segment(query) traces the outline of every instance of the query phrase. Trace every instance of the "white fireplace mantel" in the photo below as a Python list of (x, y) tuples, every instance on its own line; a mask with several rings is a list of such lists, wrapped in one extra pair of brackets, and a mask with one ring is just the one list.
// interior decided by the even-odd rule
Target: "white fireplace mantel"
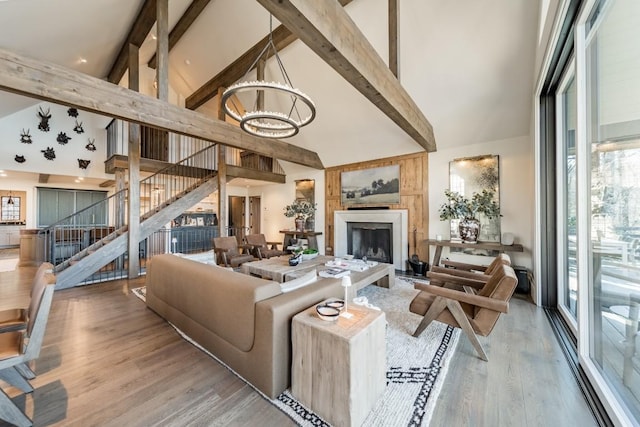
[(408, 258), (408, 215), (407, 210), (348, 210), (344, 211), (334, 211), (334, 252), (335, 256), (342, 256), (347, 255), (347, 222), (367, 222), (390, 223), (393, 225), (393, 263), (396, 270), (404, 270), (403, 264)]

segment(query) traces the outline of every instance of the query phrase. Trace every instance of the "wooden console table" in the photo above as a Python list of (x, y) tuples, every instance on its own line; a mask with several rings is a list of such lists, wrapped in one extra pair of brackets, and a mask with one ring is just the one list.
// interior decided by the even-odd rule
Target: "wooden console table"
[(487, 242), (479, 242), (474, 244), (464, 243), (458, 241), (442, 240), (429, 239), (424, 241), (429, 245), (435, 246), (435, 251), (431, 267), (439, 265), (443, 246), (450, 247), (470, 249), (484, 249), (502, 252), (523, 252), (523, 247), (521, 244), (503, 245), (499, 243)]
[(318, 250), (317, 237), (315, 236), (322, 235), (322, 232), (308, 231), (285, 230), (278, 231), (284, 235), (283, 246), (284, 251), (290, 245), (289, 243), (290, 239), (304, 238), (308, 240), (308, 246), (309, 248)]

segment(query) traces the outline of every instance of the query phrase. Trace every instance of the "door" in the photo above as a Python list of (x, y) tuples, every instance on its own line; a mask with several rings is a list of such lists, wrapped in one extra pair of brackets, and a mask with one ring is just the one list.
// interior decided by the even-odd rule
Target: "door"
[(228, 224), (227, 224), (229, 232), (228, 233), (229, 236), (236, 236), (239, 243), (241, 243), (246, 233), (245, 222), (245, 196), (229, 196), (229, 205)]
[(261, 198), (258, 196), (250, 196), (249, 199), (249, 234), (257, 234), (261, 233)]

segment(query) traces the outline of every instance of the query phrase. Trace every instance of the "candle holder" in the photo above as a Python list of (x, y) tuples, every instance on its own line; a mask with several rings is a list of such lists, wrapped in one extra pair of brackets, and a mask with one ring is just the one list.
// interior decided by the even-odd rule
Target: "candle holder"
[(342, 317), (349, 318), (350, 318), (354, 315), (348, 312), (348, 289), (352, 284), (351, 279), (349, 275), (347, 275), (342, 277), (342, 283), (341, 283), (344, 288), (345, 292), (344, 301), (344, 311), (341, 315)]

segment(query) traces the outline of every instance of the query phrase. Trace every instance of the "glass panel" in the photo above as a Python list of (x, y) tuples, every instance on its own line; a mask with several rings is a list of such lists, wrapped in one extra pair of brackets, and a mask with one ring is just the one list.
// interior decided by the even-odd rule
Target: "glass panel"
[(577, 251), (579, 246), (577, 236), (577, 181), (575, 135), (577, 120), (576, 110), (577, 104), (575, 79), (573, 71), (559, 97), (559, 109), (561, 113), (559, 147), (559, 172), (563, 176), (558, 182), (559, 207), (558, 216), (559, 231), (558, 260), (559, 300), (564, 309), (563, 314), (570, 316), (569, 322), (575, 325), (577, 321), (577, 297), (578, 293), (577, 278)]
[(602, 9), (602, 21), (595, 28), (586, 50), (587, 112), (588, 119), (587, 136), (591, 154), (590, 165), (590, 198), (589, 251), (590, 271), (589, 330), (590, 334), (589, 355), (599, 369), (602, 376), (626, 407), (631, 417), (640, 420), (640, 342), (637, 338), (638, 328), (638, 310), (640, 303), (640, 76), (640, 0), (617, 0)]

